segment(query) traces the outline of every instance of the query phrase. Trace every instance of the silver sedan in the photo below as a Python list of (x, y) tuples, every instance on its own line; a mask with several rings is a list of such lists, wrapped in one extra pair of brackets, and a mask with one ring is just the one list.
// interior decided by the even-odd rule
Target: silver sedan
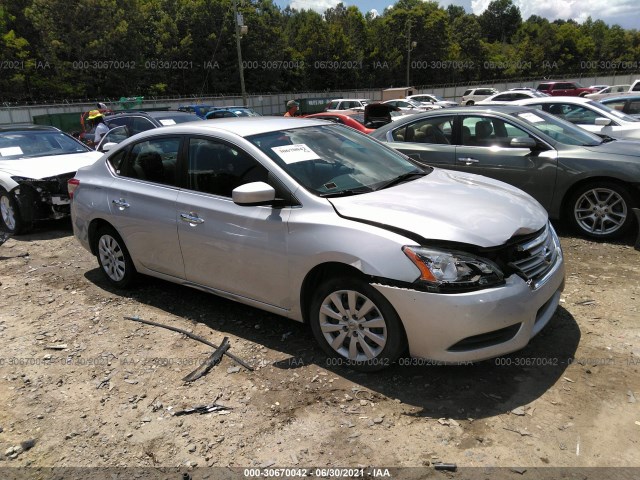
[(501, 182), (470, 174), (417, 166), (401, 154), (349, 128), (320, 121), (283, 118), (235, 119), (155, 129), (129, 138), (90, 168), (81, 169), (69, 183), (74, 233), (82, 245), (96, 256), (106, 279), (116, 287), (129, 287), (138, 272), (203, 290), (308, 324), (317, 340), (333, 362), (366, 371), (385, 368), (407, 350), (412, 356), (448, 362), (468, 362), (501, 355), (524, 347), (553, 317), (564, 283), (564, 263), (559, 241), (540, 203), (521, 191)]

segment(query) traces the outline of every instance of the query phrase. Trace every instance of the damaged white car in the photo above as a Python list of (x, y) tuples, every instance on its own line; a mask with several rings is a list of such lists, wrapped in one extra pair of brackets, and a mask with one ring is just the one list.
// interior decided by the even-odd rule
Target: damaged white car
[(58, 219), (69, 215), (69, 197), (67, 189), (67, 181), (74, 176), (77, 169), (94, 163), (103, 154), (90, 149), (72, 137), (53, 127), (39, 126), (28, 126), (24, 127), (0, 127), (0, 228), (11, 234), (27, 233), (36, 221), (44, 219)]

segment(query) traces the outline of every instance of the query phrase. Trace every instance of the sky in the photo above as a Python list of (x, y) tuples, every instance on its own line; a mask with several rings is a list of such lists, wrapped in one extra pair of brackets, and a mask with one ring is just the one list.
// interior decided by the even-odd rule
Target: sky
[[(640, 30), (640, 2), (636, 0), (609, 0), (605, 2), (601, 0), (513, 0), (513, 3), (519, 7), (524, 20), (534, 14), (552, 21), (556, 19), (574, 19), (581, 24), (589, 15), (595, 20), (600, 19), (610, 25), (617, 24), (627, 29), (634, 28)], [(321, 12), (338, 4), (341, 0), (275, 0), (275, 3), (283, 7), (289, 5), (293, 8), (300, 9), (311, 9)], [(389, 6), (395, 3), (395, 0), (342, 0), (346, 6), (355, 5), (364, 13), (371, 10), (381, 13)], [(492, 0), (438, 0), (444, 8), (450, 4), (463, 6), (468, 13), (481, 14)]]

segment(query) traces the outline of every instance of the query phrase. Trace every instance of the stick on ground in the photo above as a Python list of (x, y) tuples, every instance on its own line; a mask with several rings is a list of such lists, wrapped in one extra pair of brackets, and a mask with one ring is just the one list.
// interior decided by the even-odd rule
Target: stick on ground
[[(214, 348), (216, 350), (219, 346), (214, 344), (203, 338), (197, 335), (188, 332), (182, 329), (139, 318), (138, 317), (124, 316), (124, 318), (130, 320), (146, 324), (163, 328), (177, 332), (185, 335), (191, 338)], [(233, 360), (237, 363), (245, 368), (250, 371), (254, 371), (254, 368), (249, 365), (244, 361), (233, 354), (226, 351), (224, 354)]]
[(191, 382), (203, 376), (207, 373), (215, 366), (220, 362), (223, 355), (230, 347), (230, 345), (228, 341), (228, 337), (225, 336), (219, 347), (195, 370), (182, 379), (186, 382)]

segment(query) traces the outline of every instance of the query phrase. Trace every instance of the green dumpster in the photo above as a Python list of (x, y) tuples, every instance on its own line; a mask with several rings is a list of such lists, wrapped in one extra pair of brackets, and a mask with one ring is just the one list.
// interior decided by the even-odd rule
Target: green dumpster
[(32, 118), (34, 124), (41, 125), (47, 125), (56, 127), (63, 131), (68, 133), (81, 131), (82, 129), (80, 121), (81, 112), (75, 112), (73, 113), (63, 113), (53, 114), (37, 115)]

